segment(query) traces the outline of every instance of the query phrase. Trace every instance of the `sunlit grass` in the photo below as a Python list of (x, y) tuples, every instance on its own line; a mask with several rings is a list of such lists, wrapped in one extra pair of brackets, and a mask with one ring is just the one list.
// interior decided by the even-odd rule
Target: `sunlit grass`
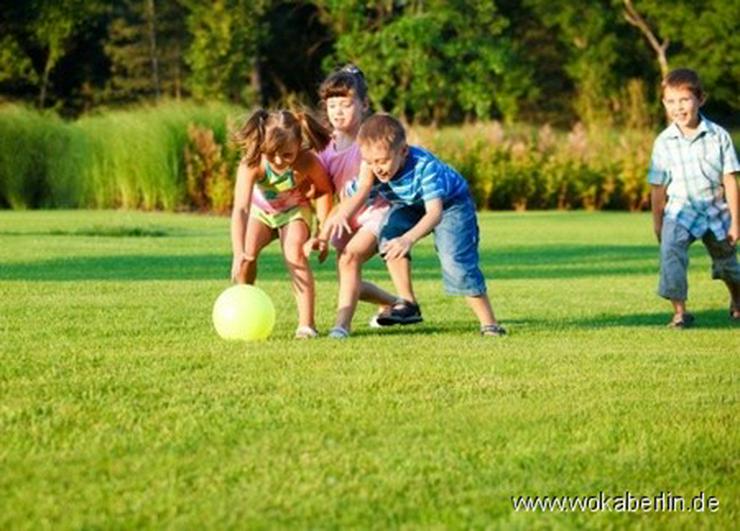
[[(279, 527), (326, 528), (550, 528), (555, 527), (732, 528), (738, 517), (738, 329), (727, 320), (725, 288), (709, 279), (709, 261), (699, 244), (692, 249), (690, 306), (698, 318), (697, 328), (680, 333), (666, 329), (670, 306), (656, 296), (657, 252), (648, 215), (571, 213), (481, 214), (483, 266), (496, 312), (512, 334), (503, 340), (478, 337), (472, 316), (461, 300), (443, 295), (439, 270), (429, 238), (415, 250), (414, 271), (425, 322), (418, 326), (375, 331), (365, 325), (374, 308), (361, 305), (350, 341), (294, 341), (295, 307), (277, 245), (271, 246), (261, 260), (258, 284), (272, 296), (280, 316), (271, 340), (254, 344), (227, 343), (217, 338), (210, 321), (211, 305), (228, 283), (229, 257), (228, 218), (116, 211), (2, 212), (0, 221), (0, 528)], [(667, 491), (688, 497), (704, 492), (720, 499), (720, 511), (712, 514), (648, 513), (514, 513), (511, 495), (598, 495), (655, 495)], [(323, 333), (332, 325), (336, 286), (332, 264), (316, 268), (319, 290), (317, 318)], [(367, 266), (367, 277), (391, 288), (382, 264), (375, 258)]]

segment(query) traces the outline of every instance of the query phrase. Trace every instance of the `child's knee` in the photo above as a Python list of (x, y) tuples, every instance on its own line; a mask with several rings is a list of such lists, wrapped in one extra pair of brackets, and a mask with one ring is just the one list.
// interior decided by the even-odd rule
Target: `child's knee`
[(304, 266), (309, 262), (304, 253), (301, 246), (293, 246), (287, 247), (283, 251), (285, 262), (292, 266)]
[(359, 267), (362, 263), (362, 256), (358, 252), (351, 249), (345, 248), (339, 258), (339, 264), (340, 268), (354, 268)]

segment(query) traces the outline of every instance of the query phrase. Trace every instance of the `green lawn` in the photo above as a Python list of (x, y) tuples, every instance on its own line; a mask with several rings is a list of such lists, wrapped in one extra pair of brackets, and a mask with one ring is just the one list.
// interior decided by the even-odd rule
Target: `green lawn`
[[(738, 433), (740, 334), (728, 319), (725, 286), (709, 279), (709, 261), (700, 243), (692, 249), (690, 306), (697, 317), (697, 328), (683, 332), (666, 329), (670, 306), (656, 296), (657, 251), (648, 214), (600, 213), (482, 213), (482, 261), (496, 311), (511, 333), (506, 339), (481, 338), (463, 301), (445, 296), (430, 240), (415, 251), (414, 272), (425, 318), (423, 325), (377, 332), (365, 326), (374, 309), (360, 306), (351, 340), (294, 341), (295, 309), (277, 245), (262, 256), (259, 285), (273, 297), (279, 317), (272, 339), (264, 343), (236, 344), (221, 341), (212, 329), (209, 312), (216, 297), (227, 286), (230, 255), (227, 218), (136, 212), (0, 211), (0, 528), (424, 528), (734, 528), (738, 519), (740, 437)], [(514, 512), (512, 495), (609, 495), (657, 496), (668, 492), (690, 498), (703, 492), (720, 500), (718, 512)], [(318, 268), (318, 326), (325, 332), (332, 324), (336, 282), (330, 263)], [(373, 259), (366, 276), (390, 287), (382, 263)]]

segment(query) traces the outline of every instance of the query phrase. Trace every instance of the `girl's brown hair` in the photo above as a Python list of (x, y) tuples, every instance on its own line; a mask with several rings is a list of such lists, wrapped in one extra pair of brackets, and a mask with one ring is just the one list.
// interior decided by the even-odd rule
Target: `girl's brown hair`
[(321, 151), (327, 146), (331, 138), (331, 131), (308, 112), (304, 111), (295, 112), (287, 110), (281, 110), (270, 112), (263, 109), (258, 109), (249, 117), (241, 128), (235, 133), (235, 140), (243, 152), (246, 163), (251, 167), (258, 165), (261, 159), (262, 154), (273, 154), (289, 141), (297, 141), (302, 149), (310, 149)]
[(324, 103), (328, 98), (335, 97), (348, 97), (357, 96), (362, 103), (367, 102), (368, 96), (368, 89), (363, 72), (358, 67), (353, 64), (348, 64), (328, 76), (322, 83), (319, 88), (319, 97)]

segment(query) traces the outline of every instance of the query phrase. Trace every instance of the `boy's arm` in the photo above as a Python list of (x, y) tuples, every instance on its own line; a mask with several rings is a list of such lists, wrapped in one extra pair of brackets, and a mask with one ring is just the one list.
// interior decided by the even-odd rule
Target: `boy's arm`
[(374, 177), (368, 166), (364, 164), (361, 167), (360, 174), (357, 180), (357, 189), (355, 194), (343, 200), (325, 224), (319, 237), (322, 239), (327, 239), (331, 236), (335, 236), (340, 237), (345, 231), (350, 232), (349, 220), (365, 203), (370, 195), (374, 181)]
[(740, 201), (736, 173), (730, 173), (723, 176), (723, 183), (725, 196), (731, 216), (731, 222), (728, 234), (728, 238), (731, 244), (736, 244), (740, 235)]
[(407, 255), (414, 244), (419, 240), (428, 234), (438, 225), (441, 220), (443, 211), (443, 204), (441, 198), (436, 198), (425, 202), (425, 213), (416, 225), (402, 235), (388, 242), (382, 250), (385, 254), (385, 259), (394, 259), (403, 257)]
[(666, 186), (662, 185), (651, 185), (651, 204), (653, 223), (654, 232), (659, 243), (661, 240), (661, 235), (664, 211), (667, 196), (666, 191)]

